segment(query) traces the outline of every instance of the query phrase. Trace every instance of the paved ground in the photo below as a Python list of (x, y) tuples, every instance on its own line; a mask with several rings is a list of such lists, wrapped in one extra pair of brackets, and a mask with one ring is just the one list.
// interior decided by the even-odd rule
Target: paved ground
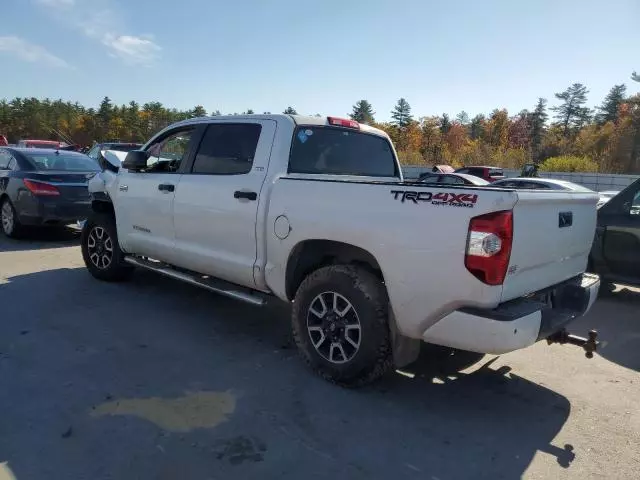
[(455, 358), (439, 367), (428, 354), (412, 368), (413, 378), (395, 374), (376, 386), (352, 392), (326, 384), (306, 371), (289, 342), (286, 308), (276, 305), (260, 310), (149, 273), (137, 272), (132, 282), (116, 285), (97, 282), (83, 268), (76, 238), (46, 235), (17, 243), (0, 237), (0, 478), (35, 479), (201, 479), (418, 478), (423, 479), (496, 478), (640, 478), (640, 291), (624, 290), (597, 302), (592, 313), (578, 324), (582, 332), (596, 326), (606, 343), (594, 360), (588, 362), (577, 348), (539, 344), (524, 351), (484, 360), (458, 375)]

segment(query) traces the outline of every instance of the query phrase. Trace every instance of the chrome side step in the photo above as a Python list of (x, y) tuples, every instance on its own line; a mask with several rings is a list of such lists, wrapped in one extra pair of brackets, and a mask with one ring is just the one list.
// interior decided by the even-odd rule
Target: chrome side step
[(197, 274), (192, 274), (176, 270), (163, 263), (132, 256), (127, 256), (123, 259), (132, 265), (156, 272), (171, 278), (179, 280), (208, 290), (228, 297), (258, 306), (263, 306), (266, 302), (266, 298), (259, 293), (232, 284), (219, 279), (215, 279)]

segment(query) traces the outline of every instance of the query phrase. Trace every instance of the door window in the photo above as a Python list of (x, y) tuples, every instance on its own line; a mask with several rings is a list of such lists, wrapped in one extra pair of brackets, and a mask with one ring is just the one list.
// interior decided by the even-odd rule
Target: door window
[(631, 202), (631, 207), (629, 213), (640, 219), (640, 190), (638, 191), (637, 191)]
[(100, 147), (99, 145), (95, 145), (87, 154), (87, 155), (95, 160), (97, 160), (99, 156)]
[(197, 152), (192, 170), (194, 174), (232, 175), (245, 174), (251, 170), (262, 126), (258, 124), (228, 124), (221, 123), (208, 125)]
[(181, 165), (188, 155), (191, 139), (193, 135), (193, 128), (192, 128), (172, 132), (165, 136), (161, 137), (152, 143), (147, 149), (148, 156), (146, 172), (154, 172), (173, 173), (177, 172)]
[(459, 185), (464, 184), (464, 182), (461, 178), (453, 176), (447, 175), (442, 175), (440, 178), (440, 183), (447, 184), (455, 184)]
[(12, 158), (10, 154), (6, 151), (0, 151), (0, 170), (6, 170), (10, 167), (8, 167), (9, 163)]

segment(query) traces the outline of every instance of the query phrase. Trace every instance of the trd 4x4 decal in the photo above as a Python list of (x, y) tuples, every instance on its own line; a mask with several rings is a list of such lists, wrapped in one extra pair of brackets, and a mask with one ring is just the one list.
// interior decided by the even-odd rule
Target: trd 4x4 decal
[(403, 203), (410, 201), (416, 204), (422, 202), (426, 202), (433, 205), (437, 205), (473, 208), (478, 199), (478, 194), (440, 192), (433, 194), (433, 192), (400, 190), (391, 190), (391, 194), (393, 195), (395, 200), (399, 200)]

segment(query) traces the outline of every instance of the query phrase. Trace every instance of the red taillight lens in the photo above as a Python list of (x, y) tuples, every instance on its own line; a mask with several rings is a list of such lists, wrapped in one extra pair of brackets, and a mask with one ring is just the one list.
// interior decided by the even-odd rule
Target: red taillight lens
[(55, 196), (60, 195), (59, 190), (53, 185), (46, 183), (32, 180), (24, 179), (23, 181), (28, 190), (33, 194), (39, 196)]
[(360, 129), (360, 124), (356, 121), (348, 119), (344, 119), (335, 117), (327, 117), (328, 119), (328, 123), (331, 125), (345, 127), (347, 128)]
[(500, 211), (472, 218), (470, 222), (465, 259), (465, 266), (474, 276), (484, 283), (490, 285), (500, 285), (504, 282), (510, 259), (513, 235), (513, 218), (512, 211)]

